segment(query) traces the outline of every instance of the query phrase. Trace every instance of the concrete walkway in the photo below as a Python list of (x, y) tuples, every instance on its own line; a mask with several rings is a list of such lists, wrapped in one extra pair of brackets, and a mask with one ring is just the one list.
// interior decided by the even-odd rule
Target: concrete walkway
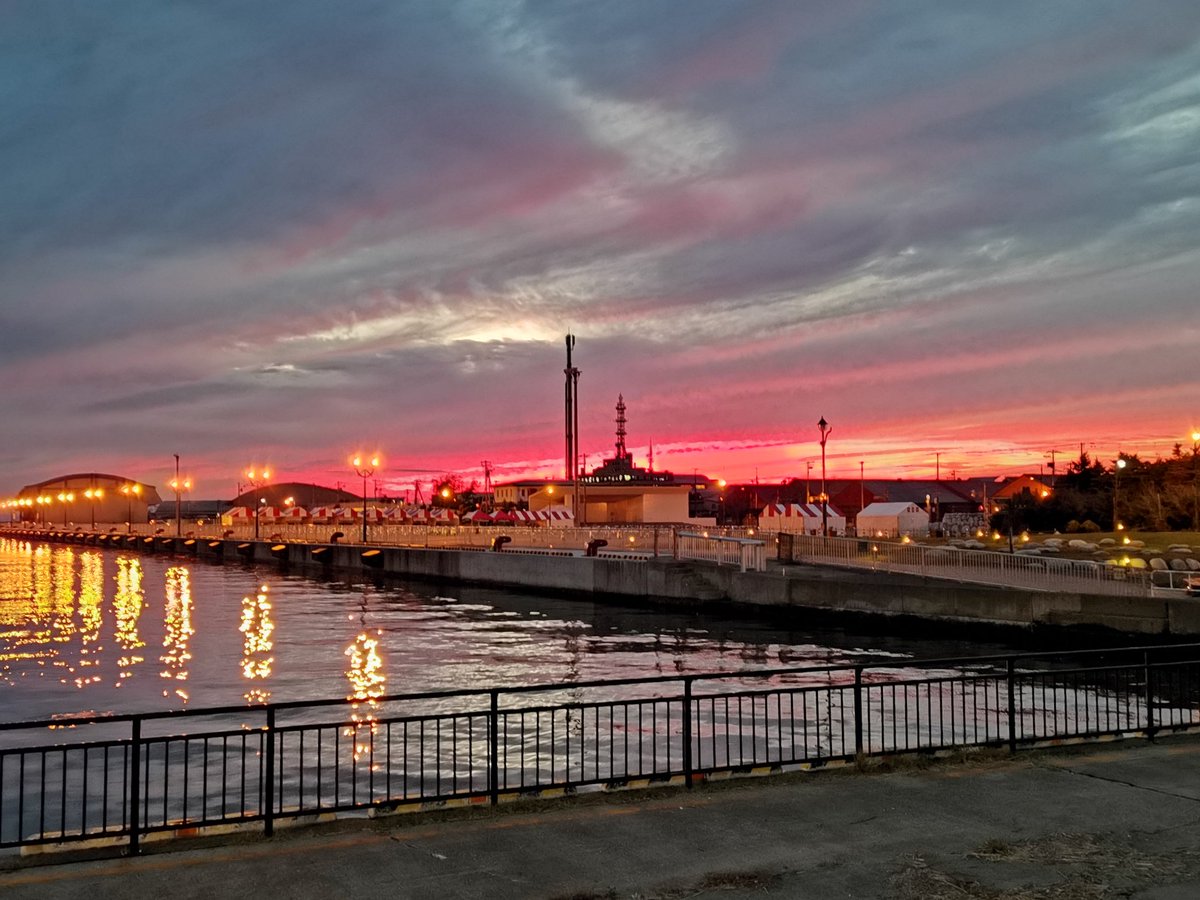
[(963, 762), (904, 762), (892, 771), (843, 770), (711, 784), (689, 792), (679, 789), (546, 801), (501, 810), (353, 821), (206, 846), (160, 845), (143, 857), (20, 867), (0, 873), (0, 894), (7, 900), (114, 897), (180, 900), (187, 898), (551, 898), (842, 897), (908, 900), (1099, 900), (1106, 898), (1180, 900), (1200, 897), (1200, 737), (1188, 736), (1148, 743), (1100, 744), (1081, 749), (976, 758)]

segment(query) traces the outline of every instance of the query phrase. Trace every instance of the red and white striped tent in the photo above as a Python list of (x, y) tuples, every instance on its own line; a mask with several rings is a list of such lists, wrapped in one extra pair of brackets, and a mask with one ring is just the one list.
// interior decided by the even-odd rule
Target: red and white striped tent
[(528, 524), (545, 524), (553, 522), (561, 524), (574, 520), (572, 514), (567, 510), (559, 508), (534, 511), (524, 510), (517, 510), (513, 512), (516, 521)]
[(516, 517), (514, 512), (509, 510), (497, 510), (492, 515), (492, 520), (497, 523), (512, 523), (517, 521)]
[(490, 524), (493, 520), (491, 515), (485, 510), (476, 509), (465, 514), (461, 517), (461, 521), (465, 523), (480, 524)]
[(290, 522), (302, 522), (310, 516), (307, 509), (297, 506), (288, 506), (282, 513), (281, 518)]
[(390, 506), (383, 511), (384, 520), (389, 523), (396, 524), (404, 522), (409, 518), (407, 512), (402, 506)]
[(242, 506), (238, 506), (230, 509), (223, 513), (223, 517), (227, 517), (231, 519), (252, 519), (252, 512), (249, 508)]
[[(368, 522), (382, 522), (384, 518), (384, 511), (376, 507), (368, 507), (365, 511), (365, 515)], [(350, 512), (353, 519), (361, 521), (364, 515), (364, 511), (360, 508), (351, 508)]]
[(283, 513), (279, 508), (270, 506), (263, 506), (261, 509), (259, 514), (261, 519), (266, 520), (275, 520), (281, 518)]
[[(760, 515), (760, 527), (782, 532), (817, 534), (821, 533), (823, 525), (822, 509), (820, 503), (767, 504)], [(844, 535), (846, 531), (846, 518), (833, 505), (827, 504), (826, 509), (829, 534), (834, 535)]]
[(323, 523), (328, 521), (333, 515), (333, 507), (325, 506), (319, 506), (311, 509), (310, 514), (311, 519), (317, 523)]
[(454, 511), (446, 508), (432, 507), (427, 510), (428, 521), (432, 524), (450, 525), (457, 524), (459, 518)]

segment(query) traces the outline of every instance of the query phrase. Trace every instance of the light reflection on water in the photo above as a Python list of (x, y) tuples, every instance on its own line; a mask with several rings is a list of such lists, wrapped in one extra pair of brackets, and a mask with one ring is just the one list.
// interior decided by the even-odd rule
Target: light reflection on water
[[(86, 713), (133, 712), (340, 697), (354, 701), (353, 727), (369, 733), (378, 714), (376, 698), (383, 694), (441, 690), (487, 690), (496, 686), (638, 677), (880, 659), (1005, 651), (1004, 647), (851, 635), (839, 630), (787, 631), (758, 621), (541, 597), (481, 588), (316, 581), (300, 576), (104, 550), (75, 551), (0, 538), (0, 720), (11, 721)], [(157, 670), (147, 664), (148, 647), (160, 647)]]

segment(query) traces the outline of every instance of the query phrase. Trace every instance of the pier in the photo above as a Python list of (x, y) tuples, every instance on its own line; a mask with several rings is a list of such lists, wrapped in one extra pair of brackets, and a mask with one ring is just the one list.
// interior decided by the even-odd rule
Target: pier
[(289, 569), (384, 575), (512, 587), (574, 595), (677, 604), (734, 604), (744, 608), (832, 615), (884, 617), (1018, 628), (1078, 626), (1146, 636), (1192, 636), (1200, 634), (1200, 600), (1175, 589), (1157, 587), (1150, 574), (1109, 570), (1097, 565), (1055, 571), (1043, 560), (986, 552), (956, 551), (926, 555), (920, 567), (905, 561), (912, 547), (881, 542), (827, 539), (840, 555), (767, 554), (764, 536), (721, 535), (668, 529), (617, 529), (612, 540), (573, 536), (573, 541), (537, 530), (514, 531), (517, 542), (503, 542), (504, 533), (479, 529), (423, 529), (406, 543), (380, 536), (370, 543), (349, 542), (335, 532), (321, 536), (277, 533), (259, 540), (224, 529), (178, 536), (140, 531), (10, 528), (0, 532), (15, 539), (116, 548), (131, 552), (174, 554), (214, 563), (257, 564)]

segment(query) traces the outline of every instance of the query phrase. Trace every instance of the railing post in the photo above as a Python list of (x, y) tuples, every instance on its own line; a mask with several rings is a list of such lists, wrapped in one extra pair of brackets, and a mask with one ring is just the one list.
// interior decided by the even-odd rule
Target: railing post
[(1146, 712), (1146, 724), (1145, 729), (1148, 738), (1153, 739), (1155, 728), (1155, 723), (1153, 711), (1152, 670), (1150, 655), (1150, 650), (1145, 650), (1143, 659), (1144, 669), (1144, 701)]
[(264, 815), (264, 833), (267, 838), (273, 836), (275, 800), (275, 745), (276, 711), (274, 705), (268, 705), (266, 712), (265, 759), (265, 783), (263, 793)]
[(855, 754), (857, 758), (863, 753), (862, 690), (862, 674), (864, 669), (860, 666), (856, 666), (854, 672), (854, 702), (855, 724)]
[(691, 789), (693, 785), (692, 732), (692, 717), (691, 713), (692, 697), (692, 679), (685, 676), (683, 680), (684, 689), (683, 694), (683, 764), (686, 788)]
[(141, 749), (141, 717), (134, 717), (131, 730), (130, 772), (129, 797), (130, 806), (129, 821), (130, 830), (128, 851), (130, 855), (136, 855), (140, 853), (139, 841), (140, 837), (139, 818), (140, 791)]
[(1016, 754), (1016, 714), (1015, 691), (1015, 658), (1009, 657), (1006, 664), (1007, 680), (1007, 689), (1008, 735), (1009, 753)]
[(490, 694), (489, 739), (489, 784), (490, 804), (494, 806), (498, 805), (499, 788), (498, 781), (499, 768), (498, 763), (499, 752), (498, 739), (499, 689), (491, 689)]

